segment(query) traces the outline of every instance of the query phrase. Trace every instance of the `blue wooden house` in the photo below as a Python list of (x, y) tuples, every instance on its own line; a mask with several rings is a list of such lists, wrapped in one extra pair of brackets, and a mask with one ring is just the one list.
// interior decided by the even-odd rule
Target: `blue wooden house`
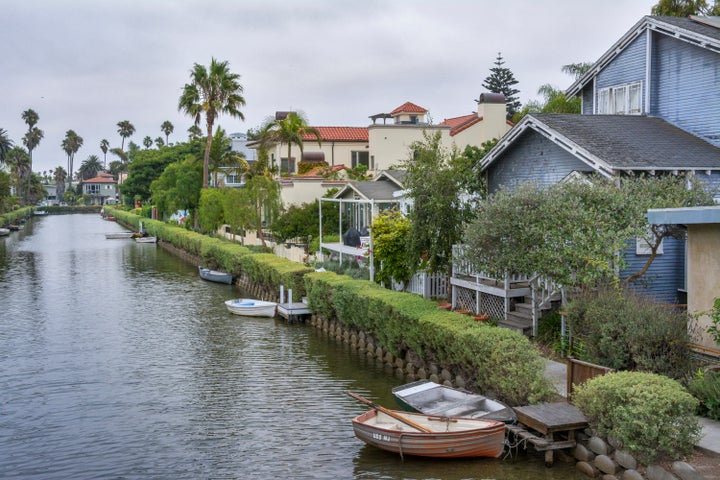
[[(642, 172), (654, 175), (692, 173), (694, 178), (715, 186), (720, 185), (720, 17), (692, 17), (687, 18), (647, 16), (639, 21), (566, 91), (567, 96), (581, 96), (583, 115), (531, 114), (522, 119), (484, 158), (481, 168), (487, 179), (490, 194), (503, 185), (510, 187), (529, 181), (547, 185), (593, 172), (610, 178)], [(684, 303), (684, 241), (666, 241), (659, 256), (635, 288), (667, 303)], [(516, 296), (504, 298), (505, 314), (512, 327), (527, 332), (530, 327), (528, 318), (517, 313), (529, 297), (518, 282)], [(645, 263), (649, 251), (633, 240), (626, 254), (627, 274), (636, 271)], [(459, 290), (452, 295), (456, 300), (468, 294), (461, 290), (473, 287), (454, 278), (453, 283)], [(476, 289), (475, 296), (485, 293), (480, 289)]]

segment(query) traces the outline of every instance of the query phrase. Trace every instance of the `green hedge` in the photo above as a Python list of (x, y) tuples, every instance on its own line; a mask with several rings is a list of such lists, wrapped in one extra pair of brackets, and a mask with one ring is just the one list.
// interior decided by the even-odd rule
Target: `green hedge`
[(36, 208), (34, 207), (23, 207), (4, 214), (0, 215), (0, 227), (10, 224), (14, 224), (19, 222), (23, 218), (30, 216)]
[(305, 274), (306, 290), (310, 308), (323, 318), (338, 320), (347, 326), (361, 329), (375, 336), (382, 346), (398, 354), (408, 348), (426, 361), (435, 361), (442, 365), (464, 369), (481, 391), (493, 393), (502, 400), (512, 405), (531, 403), (550, 399), (552, 395), (551, 385), (544, 375), (544, 361), (529, 339), (515, 332), (478, 323), (467, 316), (439, 309), (436, 303), (411, 294), (389, 290), (369, 282), (356, 280), (330, 272), (314, 273)]
[(616, 372), (596, 377), (579, 386), (574, 390), (573, 401), (587, 417), (598, 435), (615, 438), (623, 449), (634, 455), (643, 463), (650, 464), (666, 458), (674, 460), (692, 454), (693, 447), (699, 438), (700, 427), (694, 415), (698, 401), (675, 380), (657, 374), (638, 372)]
[(138, 229), (141, 221), (147, 233), (201, 258), (205, 265), (238, 275), (242, 273), (247, 274), (253, 281), (279, 293), (280, 285), (284, 285), (286, 289), (292, 289), (295, 299), (305, 295), (303, 275), (314, 270), (303, 265), (265, 253), (253, 253), (251, 249), (229, 241), (200, 234), (175, 225), (142, 217), (138, 215), (117, 209), (107, 210), (121, 222)]

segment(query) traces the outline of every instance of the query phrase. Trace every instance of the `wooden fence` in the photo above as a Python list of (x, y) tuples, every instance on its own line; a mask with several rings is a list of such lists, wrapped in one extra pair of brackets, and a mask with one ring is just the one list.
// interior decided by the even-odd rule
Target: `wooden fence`
[(566, 357), (567, 367), (567, 398), (571, 400), (573, 390), (575, 385), (579, 385), (594, 377), (615, 371), (614, 369), (582, 361), (571, 357)]

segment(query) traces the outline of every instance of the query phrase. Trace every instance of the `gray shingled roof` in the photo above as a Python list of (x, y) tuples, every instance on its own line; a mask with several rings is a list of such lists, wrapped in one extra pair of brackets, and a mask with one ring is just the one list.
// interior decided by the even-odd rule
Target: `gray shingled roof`
[(607, 164), (612, 170), (686, 170), (695, 169), (702, 170), (720, 170), (720, 149), (707, 142), (684, 131), (658, 118), (626, 115), (578, 115), (556, 114), (534, 114), (532, 117)]
[(387, 181), (353, 181), (336, 194), (335, 198), (344, 198), (349, 188), (361, 193), (360, 194), (368, 200), (383, 201), (398, 201), (393, 196), (393, 192), (398, 190), (398, 187), (391, 182)]
[[(676, 27), (684, 29), (701, 35), (710, 38), (720, 41), (720, 29), (715, 27), (687, 17), (657, 16), (651, 16), (650, 18), (666, 23), (670, 24)], [(718, 17), (709, 17), (714, 18)]]

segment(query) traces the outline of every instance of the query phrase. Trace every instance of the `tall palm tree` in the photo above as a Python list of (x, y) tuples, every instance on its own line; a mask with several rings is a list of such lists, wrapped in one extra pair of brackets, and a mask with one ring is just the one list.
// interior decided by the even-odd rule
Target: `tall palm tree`
[(166, 120), (162, 123), (161, 128), (162, 131), (165, 135), (166, 136), (165, 140), (165, 144), (169, 144), (169, 134), (170, 134), (174, 131), (174, 127), (172, 123), (171, 122)]
[(260, 136), (260, 143), (263, 148), (267, 148), (271, 145), (287, 144), (288, 152), (287, 156), (288, 162), (288, 168), (290, 168), (291, 150), (293, 144), (297, 145), (300, 150), (300, 158), (302, 158), (303, 146), (303, 141), (309, 137), (314, 137), (320, 146), (321, 142), (321, 134), (318, 129), (307, 125), (307, 121), (302, 114), (295, 112), (290, 112), (283, 118), (277, 118), (269, 122), (261, 129)]
[(105, 169), (106, 163), (106, 155), (109, 149), (110, 144), (108, 140), (106, 139), (102, 139), (100, 143), (100, 147), (102, 152), (103, 152), (104, 157), (103, 162), (103, 166)]
[(6, 164), (8, 165), (12, 179), (14, 179), (17, 190), (17, 194), (18, 198), (23, 198), (22, 189), (23, 181), (28, 173), (29, 169), (29, 164), (30, 162), (28, 153), (21, 147), (16, 146), (10, 149), (6, 157)]
[(135, 128), (128, 120), (124, 120), (117, 123), (118, 129), (117, 131), (120, 135), (122, 139), (121, 145), (121, 149), (124, 150), (124, 141), (135, 133)]
[(143, 145), (144, 145), (146, 149), (148, 149), (153, 145), (153, 141), (151, 137), (150, 136), (146, 136), (143, 140)]
[(242, 86), (239, 82), (240, 75), (230, 72), (228, 62), (220, 62), (212, 57), (209, 69), (196, 63), (191, 71), (191, 82), (185, 85), (178, 104), (178, 109), (194, 118), (194, 124), (198, 125), (204, 113), (207, 129), (206, 145), (203, 166), (203, 189), (208, 187), (209, 156), (213, 137), (213, 127), (216, 119), (220, 114), (225, 113), (244, 121), (244, 116), (239, 108), (245, 106)]
[[(38, 146), (44, 135), (44, 132), (35, 126), (39, 119), (39, 115), (32, 109), (28, 109), (22, 112), (21, 117), (28, 126), (28, 130), (23, 138), (23, 143), (28, 150), (29, 158), (29, 171), (32, 172), (32, 151)], [(28, 175), (27, 180), (27, 193), (26, 204), (29, 199), (31, 175)]]
[(72, 130), (67, 130), (65, 137), (61, 144), (62, 148), (68, 156), (68, 166), (67, 177), (69, 180), (69, 188), (72, 188), (73, 168), (74, 156), (82, 146), (84, 141), (77, 133)]
[(95, 155), (90, 155), (87, 159), (83, 161), (78, 171), (79, 175), (82, 180), (86, 180), (95, 177), (99, 172), (103, 170), (103, 165), (99, 162), (99, 158)]
[(158, 149), (159, 149), (165, 145), (165, 140), (162, 139), (162, 137), (157, 137), (154, 141)]
[(14, 142), (10, 139), (6, 130), (0, 127), (0, 165), (4, 164), (8, 153), (12, 147)]

